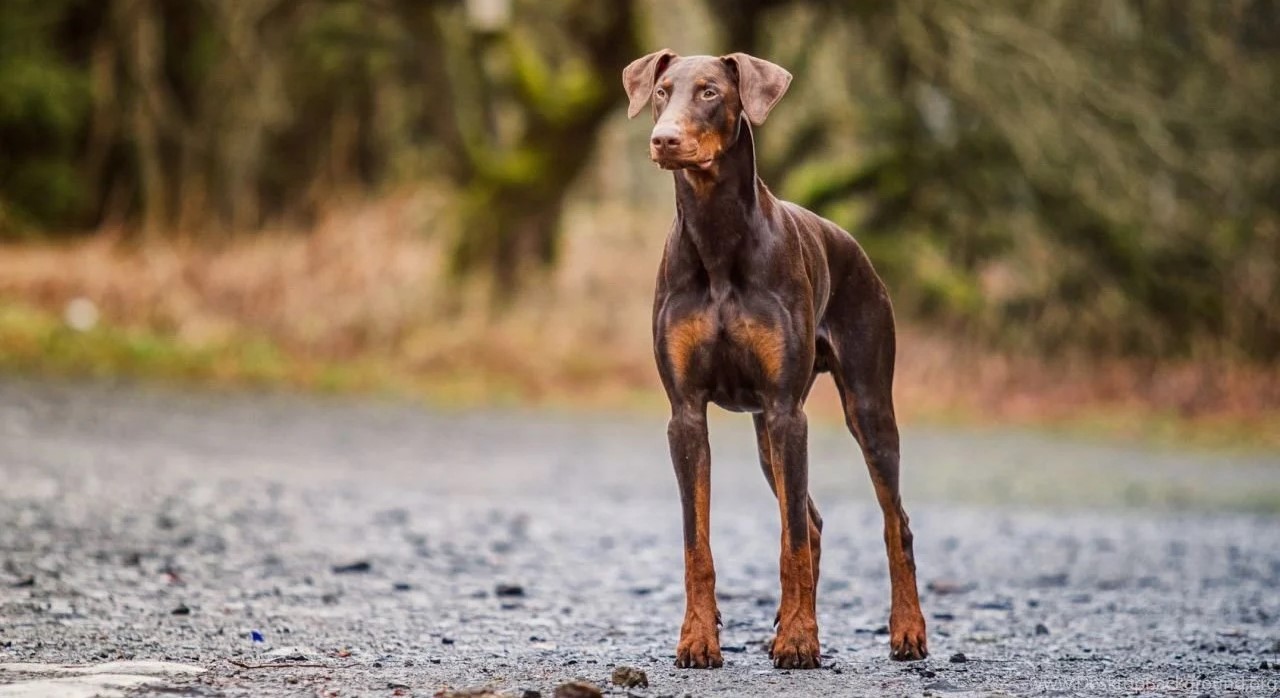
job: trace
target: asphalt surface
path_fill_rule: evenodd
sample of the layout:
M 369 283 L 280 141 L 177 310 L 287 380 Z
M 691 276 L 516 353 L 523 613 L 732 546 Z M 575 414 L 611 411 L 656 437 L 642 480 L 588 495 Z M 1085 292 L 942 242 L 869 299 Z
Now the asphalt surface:
M 812 484 L 826 522 L 819 618 L 825 668 L 811 671 L 773 670 L 763 649 L 777 601 L 778 513 L 756 464 L 749 419 L 713 419 L 713 546 L 717 561 L 725 668 L 711 671 L 675 669 L 673 652 L 683 609 L 679 512 L 661 415 L 632 417 L 508 411 L 445 413 L 405 405 L 253 395 L 184 394 L 151 388 L 0 379 L 0 695 L 99 695 L 113 691 L 191 695 L 433 695 L 445 689 L 486 687 L 515 696 L 582 678 L 618 695 L 662 696 L 1031 695 L 1280 695 L 1280 457 L 1215 455 L 1082 443 L 1021 433 L 905 430 L 903 496 L 913 524 L 932 657 L 919 663 L 890 662 L 885 631 L 889 589 L 878 511 L 851 436 L 835 426 L 811 426 Z M 61 665 L 105 664 L 118 683 L 87 686 Z M 618 664 L 645 671 L 649 687 L 609 687 L 609 676 Z M 118 676 L 147 671 L 122 660 L 166 661 L 181 665 L 148 665 L 163 681 L 132 684 Z

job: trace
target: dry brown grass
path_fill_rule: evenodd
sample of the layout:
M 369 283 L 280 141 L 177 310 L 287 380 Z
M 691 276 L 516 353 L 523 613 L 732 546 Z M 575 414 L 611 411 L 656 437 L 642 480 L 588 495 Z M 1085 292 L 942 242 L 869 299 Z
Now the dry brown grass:
M 670 211 L 637 212 L 609 204 L 577 204 L 567 213 L 568 233 L 560 268 L 501 313 L 493 312 L 482 287 L 452 283 L 441 275 L 445 231 L 453 229 L 445 195 L 417 190 L 335 212 L 307 235 L 280 229 L 213 244 L 183 240 L 139 245 L 110 230 L 71 244 L 0 247 L 0 298 L 58 313 L 75 297 L 94 301 L 108 324 L 154 330 L 193 346 L 219 345 L 246 337 L 265 338 L 298 360 L 379 362 L 390 376 L 406 376 L 415 385 L 464 377 L 481 393 L 503 390 L 506 398 L 537 402 L 623 403 L 635 398 L 660 403 L 649 341 L 652 282 Z M 897 397 L 903 417 L 1028 424 L 1081 423 L 1111 431 L 1185 431 L 1190 424 L 1229 443 L 1237 432 L 1280 446 L 1280 371 L 1220 362 L 1146 363 L 1075 358 L 1051 362 L 999 353 L 907 325 L 899 342 Z M 820 381 L 811 404 L 820 417 L 838 419 L 839 404 L 828 381 Z

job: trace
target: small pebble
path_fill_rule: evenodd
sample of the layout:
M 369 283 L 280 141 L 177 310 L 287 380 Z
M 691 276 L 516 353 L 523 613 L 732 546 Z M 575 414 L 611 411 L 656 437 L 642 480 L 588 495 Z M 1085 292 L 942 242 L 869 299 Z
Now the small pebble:
M 950 658 L 950 663 L 964 663 L 968 661 L 968 659 L 965 654 L 961 653 L 954 653 Z
M 592 684 L 584 681 L 573 681 L 561 685 L 556 688 L 553 694 L 553 698 L 603 698 L 603 695 L 599 688 Z
M 976 586 L 970 583 L 965 583 L 955 580 L 932 580 L 926 586 L 926 590 L 939 595 L 949 595 L 962 594 L 972 590 Z
M 501 583 L 496 585 L 494 592 L 496 596 L 503 597 L 522 597 L 526 595 L 523 586 L 516 584 L 503 584 Z
M 623 665 L 616 667 L 612 673 L 611 680 L 612 684 L 628 688 L 642 687 L 647 688 L 649 683 L 645 672 L 633 667 Z
M 332 573 L 337 574 L 366 573 L 371 572 L 372 566 L 367 559 L 341 565 L 336 565 L 332 567 Z

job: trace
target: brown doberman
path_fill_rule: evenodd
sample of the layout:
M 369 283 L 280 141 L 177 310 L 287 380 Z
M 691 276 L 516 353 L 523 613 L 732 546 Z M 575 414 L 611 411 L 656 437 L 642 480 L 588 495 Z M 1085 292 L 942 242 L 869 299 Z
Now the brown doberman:
M 883 515 L 892 591 L 890 646 L 893 659 L 923 659 L 927 654 L 925 623 L 919 606 L 911 534 L 899 494 L 899 438 L 892 400 L 895 336 L 891 302 L 867 255 L 846 231 L 800 206 L 776 199 L 757 177 L 752 126 L 762 124 L 793 79 L 782 67 L 745 54 L 681 57 L 663 49 L 632 62 L 622 73 L 632 118 L 652 100 L 655 122 L 650 141 L 650 159 L 674 173 L 677 207 L 658 275 L 653 320 L 656 361 L 672 409 L 667 432 L 683 508 L 686 610 L 676 654 L 677 667 L 721 667 L 714 567 L 709 537 L 710 461 L 706 416 L 708 401 L 732 411 L 752 412 L 763 471 L 778 500 L 781 517 L 781 599 L 770 654 L 777 668 L 816 668 L 820 662 L 816 607 L 822 520 L 808 492 L 807 421 L 802 408 L 818 373 L 832 372 L 849 427 L 861 446 Z

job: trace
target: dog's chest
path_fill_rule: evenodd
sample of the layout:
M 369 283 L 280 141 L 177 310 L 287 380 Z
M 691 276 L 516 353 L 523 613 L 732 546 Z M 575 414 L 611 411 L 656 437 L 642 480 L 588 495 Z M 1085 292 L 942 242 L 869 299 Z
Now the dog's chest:
M 709 400 L 727 409 L 742 411 L 760 410 L 760 393 L 777 384 L 782 372 L 786 350 L 786 334 L 775 316 L 732 300 L 726 300 L 698 306 L 678 305 L 660 314 L 656 335 L 659 364 L 670 384 L 682 393 L 705 392 Z

